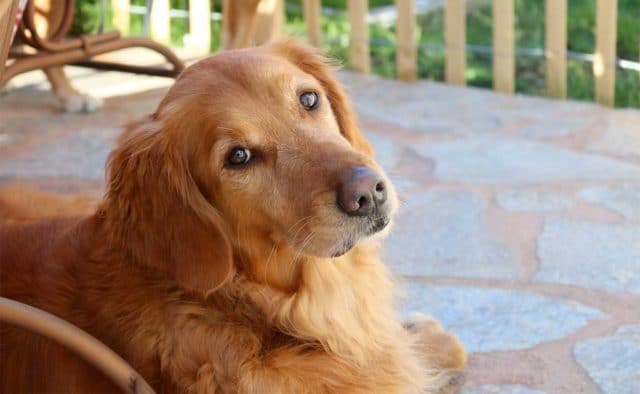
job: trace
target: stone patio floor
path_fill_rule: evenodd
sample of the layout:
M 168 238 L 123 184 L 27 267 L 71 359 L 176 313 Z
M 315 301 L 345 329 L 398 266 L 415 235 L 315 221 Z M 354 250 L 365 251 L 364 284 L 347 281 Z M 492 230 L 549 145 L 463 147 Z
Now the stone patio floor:
M 364 75 L 341 73 L 359 112 L 363 129 L 376 148 L 378 160 L 387 170 L 401 193 L 402 208 L 394 231 L 386 243 L 385 258 L 405 286 L 400 305 L 403 314 L 421 312 L 435 315 L 448 329 L 458 334 L 471 354 L 468 368 L 451 389 L 463 393 L 598 393 L 623 394 L 640 393 L 640 111 L 612 110 L 591 104 L 506 96 L 483 90 L 455 87 L 423 81 L 411 84 Z M 16 79 L 0 99 L 0 183 L 26 180 L 44 189 L 68 193 L 102 191 L 104 160 L 124 122 L 153 110 L 170 81 L 158 78 L 71 68 L 74 82 L 81 89 L 106 100 L 103 108 L 94 114 L 74 115 L 57 113 L 54 99 L 39 73 L 28 73 Z

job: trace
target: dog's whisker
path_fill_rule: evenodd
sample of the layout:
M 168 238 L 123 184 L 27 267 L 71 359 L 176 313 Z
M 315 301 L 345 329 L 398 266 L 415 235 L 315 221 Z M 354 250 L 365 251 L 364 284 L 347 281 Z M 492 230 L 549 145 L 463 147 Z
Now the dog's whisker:
M 299 248 L 297 248 L 296 255 L 295 253 L 294 257 L 289 264 L 290 269 L 289 274 L 292 271 L 298 261 L 304 250 L 316 235 L 315 232 L 311 232 L 305 239 Z
M 301 219 L 292 226 L 287 233 L 287 239 L 288 239 L 293 243 L 295 243 L 297 238 L 299 234 L 304 228 L 305 226 L 315 219 L 315 215 L 310 215 Z M 293 235 L 291 235 L 291 233 L 294 229 L 295 227 L 295 231 Z
M 238 225 L 236 228 L 236 241 L 239 246 L 243 244 L 241 236 L 241 225 Z M 245 258 L 244 253 L 239 253 L 239 258 L 242 265 L 246 267 L 247 263 L 244 259 Z
M 310 220 L 314 218 L 314 216 L 313 215 L 309 215 L 302 218 L 295 223 L 291 226 L 288 232 L 288 234 L 292 231 L 297 227 L 299 226 L 303 226 L 309 222 Z
M 265 263 L 264 278 L 264 284 L 269 285 L 268 281 L 269 263 L 271 259 L 278 247 L 277 243 L 274 243 L 267 258 Z

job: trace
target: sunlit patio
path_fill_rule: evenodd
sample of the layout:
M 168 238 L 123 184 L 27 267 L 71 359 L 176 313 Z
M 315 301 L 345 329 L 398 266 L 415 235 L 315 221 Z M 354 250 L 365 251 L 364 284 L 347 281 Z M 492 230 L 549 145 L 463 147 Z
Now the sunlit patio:
M 400 193 L 403 207 L 384 251 L 385 259 L 403 284 L 405 294 L 399 294 L 399 310 L 406 315 L 418 313 L 432 314 L 461 337 L 471 355 L 469 367 L 450 389 L 468 393 L 637 393 L 640 386 L 640 182 L 640 111 L 616 110 L 592 104 L 516 96 L 422 81 L 410 83 L 380 79 L 371 75 L 343 72 L 339 75 L 348 88 L 360 116 L 360 124 L 375 147 L 379 162 L 387 169 Z M 93 114 L 61 114 L 41 72 L 31 72 L 15 78 L 0 98 L 0 183 L 26 181 L 43 189 L 66 193 L 102 193 L 105 159 L 124 123 L 153 110 L 170 83 L 171 79 L 68 68 L 75 87 L 104 100 L 104 107 Z

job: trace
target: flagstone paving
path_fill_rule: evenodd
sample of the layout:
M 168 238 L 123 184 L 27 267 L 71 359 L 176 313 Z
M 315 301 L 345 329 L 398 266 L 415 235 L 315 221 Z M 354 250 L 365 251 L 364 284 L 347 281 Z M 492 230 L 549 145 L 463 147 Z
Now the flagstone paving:
M 579 194 L 580 197 L 587 201 L 615 211 L 619 213 L 629 220 L 637 222 L 640 221 L 640 187 L 636 186 L 624 184 L 616 187 L 599 187 L 582 190 Z
M 470 287 L 453 287 L 427 286 L 413 283 L 406 286 L 403 307 L 405 311 L 421 310 L 431 315 L 438 316 L 443 325 L 458 335 L 470 353 L 526 349 L 541 343 L 561 338 L 584 326 L 591 320 L 605 317 L 599 311 L 574 302 L 569 302 L 532 293 L 498 289 L 485 289 Z
M 587 154 L 545 143 L 496 135 L 486 135 L 484 136 L 475 136 L 442 142 L 424 142 L 417 145 L 415 149 L 421 156 L 433 159 L 437 162 L 435 177 L 443 181 L 461 183 L 490 184 L 528 184 L 575 181 L 590 181 L 631 180 L 640 181 L 640 166 L 633 165 L 617 160 L 591 154 Z
M 574 203 L 571 197 L 563 194 L 546 191 L 532 190 L 523 190 L 512 190 L 501 192 L 496 195 L 496 203 L 503 209 L 511 211 L 534 212 L 544 212 L 563 211 L 572 207 Z
M 566 219 L 551 218 L 545 221 L 544 229 L 538 240 L 538 256 L 540 260 L 540 269 L 536 275 L 536 279 L 545 281 L 579 285 L 587 287 L 600 288 L 615 292 L 627 292 L 640 293 L 640 225 L 626 225 L 596 223 Z
M 403 83 L 360 74 L 340 73 L 360 116 L 360 124 L 376 150 L 378 159 L 397 187 L 402 205 L 382 254 L 400 282 L 399 311 L 405 318 L 417 313 L 431 314 L 461 338 L 470 353 L 469 367 L 447 390 L 467 394 L 640 393 L 640 111 L 608 109 L 592 104 L 503 95 L 480 89 L 447 86 L 432 82 Z M 105 107 L 93 114 L 67 115 L 56 112 L 55 101 L 38 73 L 29 73 L 12 81 L 13 88 L 0 97 L 0 183 L 27 181 L 45 189 L 63 192 L 103 192 L 104 161 L 123 124 L 154 109 L 170 81 L 159 78 L 69 69 L 78 87 L 105 100 Z
M 544 392 L 538 390 L 534 390 L 520 385 L 482 385 L 477 387 L 469 388 L 465 388 L 460 391 L 460 394 L 544 394 Z
M 386 260 L 397 273 L 413 275 L 443 275 L 475 277 L 512 278 L 519 277 L 521 273 L 516 258 L 504 245 L 492 238 L 486 231 L 487 225 L 484 217 L 485 203 L 479 196 L 467 191 L 427 191 L 412 196 L 403 206 L 401 213 L 397 219 L 395 229 L 391 234 L 386 245 L 384 253 Z
M 603 392 L 609 394 L 630 394 L 637 393 L 640 386 L 640 369 L 638 365 L 640 361 L 640 325 L 621 326 L 612 336 L 590 339 L 578 342 L 574 348 L 574 353 L 579 363 L 587 370 L 589 374 L 600 386 Z

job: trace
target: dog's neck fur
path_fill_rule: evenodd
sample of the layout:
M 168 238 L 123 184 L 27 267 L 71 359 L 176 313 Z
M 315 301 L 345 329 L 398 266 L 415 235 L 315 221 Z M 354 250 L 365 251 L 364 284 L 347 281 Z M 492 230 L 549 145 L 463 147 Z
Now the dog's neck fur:
M 412 358 L 411 349 L 397 349 L 397 337 L 403 329 L 395 315 L 393 306 L 392 283 L 387 269 L 375 256 L 378 251 L 377 245 L 360 245 L 340 258 L 321 258 L 305 255 L 300 257 L 291 270 L 296 280 L 295 291 L 282 291 L 258 277 L 244 281 L 245 291 L 265 316 L 267 321 L 279 330 L 302 341 L 318 342 L 329 352 L 360 367 L 369 367 L 391 356 L 395 358 Z M 274 265 L 290 262 L 291 253 L 271 253 L 260 262 L 263 266 L 267 259 Z

